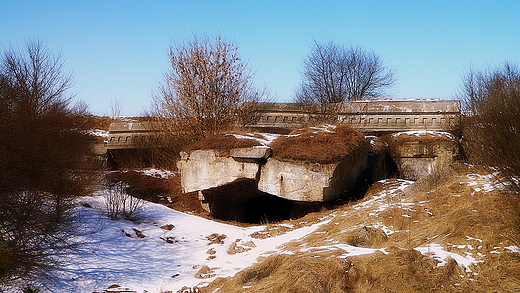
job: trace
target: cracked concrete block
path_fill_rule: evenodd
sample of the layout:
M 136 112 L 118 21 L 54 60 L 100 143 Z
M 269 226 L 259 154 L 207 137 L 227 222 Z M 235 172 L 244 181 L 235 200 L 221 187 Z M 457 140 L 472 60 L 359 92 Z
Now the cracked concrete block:
M 176 164 L 181 174 L 181 183 L 184 193 L 198 191 L 216 187 L 231 183 L 239 179 L 251 179 L 256 180 L 260 168 L 260 164 L 256 162 L 237 161 L 233 157 L 227 156 L 221 156 L 217 150 L 196 150 L 194 151 L 181 153 L 181 160 Z
M 367 167 L 367 157 L 364 153 L 359 155 L 346 158 L 342 161 L 336 163 L 328 164 L 285 162 L 273 158 L 269 158 L 266 164 L 262 166 L 258 186 L 259 190 L 285 199 L 302 202 L 325 202 L 339 198 L 343 193 L 354 186 L 361 171 Z

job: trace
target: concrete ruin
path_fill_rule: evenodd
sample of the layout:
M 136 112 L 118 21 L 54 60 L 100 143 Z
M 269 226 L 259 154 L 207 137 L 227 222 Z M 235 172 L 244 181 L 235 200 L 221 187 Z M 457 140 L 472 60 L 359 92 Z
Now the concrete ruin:
M 457 139 L 449 133 L 458 126 L 461 106 L 458 101 L 443 101 L 423 100 L 401 101 L 384 100 L 352 102 L 336 104 L 325 113 L 316 105 L 286 104 L 262 104 L 257 113 L 257 122 L 249 127 L 260 131 L 273 130 L 277 131 L 298 128 L 311 123 L 326 113 L 339 123 L 346 123 L 367 134 L 366 144 L 353 155 L 331 164 L 280 161 L 272 157 L 270 148 L 266 146 L 230 150 L 229 154 L 222 154 L 216 150 L 198 150 L 182 153 L 177 167 L 181 172 L 182 192 L 197 192 L 203 206 L 216 217 L 227 220 L 255 221 L 264 216 L 276 217 L 278 211 L 291 217 L 309 210 L 313 205 L 351 196 L 363 186 L 367 186 L 377 180 L 394 176 L 415 181 L 455 161 L 459 151 Z M 108 148 L 120 149 L 132 145 L 132 141 L 138 141 L 140 136 L 146 135 L 146 127 L 132 126 L 119 126 L 118 130 L 112 132 Z M 256 212 L 258 216 L 250 216 Z
M 347 123 L 360 130 L 371 133 L 394 132 L 413 130 L 450 131 L 459 124 L 460 114 L 460 101 L 432 100 L 370 100 L 363 101 L 346 102 L 324 106 L 315 104 L 311 105 L 305 104 L 281 103 L 261 104 L 256 112 L 257 118 L 256 123 L 249 126 L 259 129 L 292 129 L 314 123 L 326 116 L 340 123 Z
M 260 199 L 267 200 L 278 206 L 287 206 L 281 213 L 295 216 L 299 210 L 307 209 L 317 203 L 331 201 L 339 198 L 347 191 L 353 188 L 361 172 L 368 167 L 367 155 L 369 151 L 368 144 L 364 144 L 355 154 L 335 163 L 324 164 L 297 162 L 286 162 L 270 157 L 272 150 L 268 147 L 259 147 L 231 149 L 229 155 L 223 155 L 215 150 L 198 150 L 182 153 L 178 166 L 181 174 L 181 182 L 184 192 L 198 192 L 203 207 L 214 216 L 226 220 L 235 220 L 242 221 L 249 216 L 245 212 L 247 206 L 256 200 L 259 205 Z

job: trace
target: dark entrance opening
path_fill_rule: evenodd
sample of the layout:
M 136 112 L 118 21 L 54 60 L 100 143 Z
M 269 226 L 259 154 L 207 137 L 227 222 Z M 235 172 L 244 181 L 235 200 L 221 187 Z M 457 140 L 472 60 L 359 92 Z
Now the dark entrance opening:
M 250 179 L 240 179 L 232 183 L 202 191 L 204 199 L 202 203 L 208 205 L 211 216 L 221 220 L 242 222 L 249 223 L 267 223 L 300 218 L 311 212 L 316 212 L 323 208 L 332 209 L 350 201 L 359 199 L 363 197 L 370 186 L 375 182 L 382 179 L 390 178 L 396 174 L 397 168 L 392 158 L 387 153 L 377 154 L 369 153 L 367 168 L 359 173 L 354 186 L 348 190 L 344 190 L 344 195 L 339 199 L 329 202 L 301 202 L 293 201 L 278 197 L 258 190 L 257 181 Z
M 294 204 L 292 201 L 275 196 L 264 192 L 261 196 L 253 198 L 243 204 L 244 212 L 244 222 L 251 223 L 265 223 L 282 221 L 291 219 L 291 210 Z

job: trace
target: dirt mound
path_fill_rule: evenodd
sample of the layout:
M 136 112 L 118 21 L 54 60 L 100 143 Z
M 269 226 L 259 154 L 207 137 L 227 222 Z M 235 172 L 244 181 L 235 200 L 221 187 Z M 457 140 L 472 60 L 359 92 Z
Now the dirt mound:
M 364 135 L 347 125 L 336 126 L 332 125 L 326 125 L 319 127 L 310 127 L 293 131 L 289 135 L 277 137 L 270 145 L 273 151 L 273 157 L 282 161 L 293 161 L 326 164 L 340 161 L 354 152 L 364 143 Z

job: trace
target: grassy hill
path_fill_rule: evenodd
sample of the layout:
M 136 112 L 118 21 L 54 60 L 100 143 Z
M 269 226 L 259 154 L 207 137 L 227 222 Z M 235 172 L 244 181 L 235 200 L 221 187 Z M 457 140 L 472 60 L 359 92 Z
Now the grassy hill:
M 260 238 L 273 237 L 307 225 L 323 223 L 318 229 L 300 239 L 283 244 L 276 252 L 261 258 L 259 262 L 229 278 L 215 280 L 199 292 L 415 292 L 520 292 L 519 201 L 518 195 L 507 191 L 507 187 L 494 176 L 467 166 L 460 166 L 455 169 L 448 169 L 417 182 L 392 179 L 379 182 L 370 188 L 364 199 L 340 207 L 334 210 L 311 214 L 295 221 L 268 225 L 264 230 L 250 236 Z

